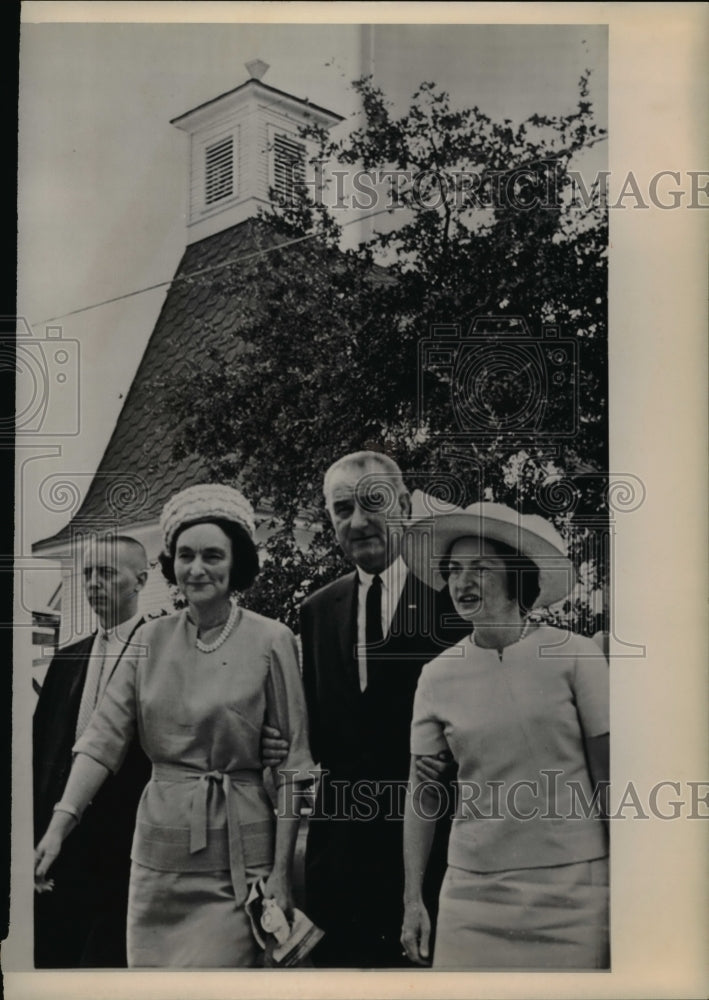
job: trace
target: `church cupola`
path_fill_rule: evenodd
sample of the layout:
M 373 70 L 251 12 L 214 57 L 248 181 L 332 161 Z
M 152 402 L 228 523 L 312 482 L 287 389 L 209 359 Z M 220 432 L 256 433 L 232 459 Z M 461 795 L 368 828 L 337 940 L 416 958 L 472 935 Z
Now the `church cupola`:
M 250 78 L 240 86 L 205 103 L 172 120 L 172 124 L 189 134 L 191 146 L 188 209 L 188 243 L 195 242 L 256 215 L 258 207 L 269 205 L 269 193 L 273 188 L 280 198 L 288 198 L 295 184 L 311 178 L 306 143 L 298 132 L 303 125 L 314 125 L 329 128 L 343 120 L 342 116 L 263 83 L 262 79 L 269 67 L 258 59 L 245 64 Z

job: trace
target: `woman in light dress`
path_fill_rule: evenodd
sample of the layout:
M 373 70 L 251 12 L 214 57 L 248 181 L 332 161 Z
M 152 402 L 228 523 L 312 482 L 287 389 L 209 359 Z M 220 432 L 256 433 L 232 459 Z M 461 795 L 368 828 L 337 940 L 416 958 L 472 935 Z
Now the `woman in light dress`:
M 176 583 L 188 604 L 183 611 L 147 622 L 133 638 L 134 655 L 124 656 L 87 728 L 74 747 L 75 761 L 64 794 L 36 851 L 35 876 L 38 887 L 45 888 L 51 864 L 108 773 L 117 770 L 135 729 L 154 768 L 139 805 L 132 852 L 127 938 L 129 967 L 230 967 L 258 965 L 259 953 L 244 906 L 253 881 L 265 878 L 265 892 L 288 913 L 292 910 L 292 864 L 299 819 L 298 792 L 312 776 L 295 638 L 286 626 L 239 607 L 234 594 L 249 587 L 258 570 L 252 507 L 239 491 L 223 485 L 209 484 L 191 487 L 171 497 L 160 516 L 164 547 L 160 563 L 169 582 Z M 278 797 L 274 804 L 267 792 L 261 760 L 261 731 L 266 722 L 287 735 L 289 752 L 273 775 Z
M 438 808 L 435 785 L 417 780 L 416 758 L 450 750 L 458 765 L 459 804 L 449 840 L 448 867 L 441 890 L 433 969 L 587 969 L 608 967 L 608 825 L 594 793 L 608 790 L 608 665 L 600 649 L 590 639 L 527 620 L 531 609 L 560 601 L 573 587 L 573 573 L 560 535 L 548 521 L 535 515 L 525 517 L 498 503 L 481 503 L 433 519 L 433 551 L 443 557 L 438 564 L 426 556 L 431 548 L 422 541 L 431 521 L 413 525 L 409 564 L 430 585 L 447 579 L 456 611 L 474 623 L 474 632 L 423 668 L 416 693 L 411 734 L 411 792 L 408 796 L 404 827 L 406 882 L 402 943 L 410 959 L 422 965 L 430 961 L 430 922 L 420 894 Z

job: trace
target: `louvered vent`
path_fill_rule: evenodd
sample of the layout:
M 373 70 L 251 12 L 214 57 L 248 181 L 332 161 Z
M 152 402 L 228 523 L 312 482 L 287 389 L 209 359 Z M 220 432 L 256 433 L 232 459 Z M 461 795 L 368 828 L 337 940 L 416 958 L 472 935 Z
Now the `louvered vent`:
M 234 192 L 234 143 L 233 136 L 228 137 L 205 148 L 205 204 L 210 205 L 231 196 Z
M 275 135 L 274 140 L 274 188 L 279 199 L 283 201 L 293 201 L 296 185 L 303 183 L 305 178 L 305 146 L 284 135 Z

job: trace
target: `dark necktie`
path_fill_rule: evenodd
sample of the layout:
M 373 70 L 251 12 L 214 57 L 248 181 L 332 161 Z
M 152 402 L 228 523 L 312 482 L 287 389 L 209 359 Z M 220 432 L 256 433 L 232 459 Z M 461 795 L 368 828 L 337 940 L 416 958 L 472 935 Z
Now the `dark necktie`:
M 381 607 L 382 591 L 382 581 L 380 575 L 374 575 L 366 595 L 366 630 L 367 658 L 368 664 L 376 655 L 376 651 L 371 649 L 373 645 L 381 642 L 383 637 Z

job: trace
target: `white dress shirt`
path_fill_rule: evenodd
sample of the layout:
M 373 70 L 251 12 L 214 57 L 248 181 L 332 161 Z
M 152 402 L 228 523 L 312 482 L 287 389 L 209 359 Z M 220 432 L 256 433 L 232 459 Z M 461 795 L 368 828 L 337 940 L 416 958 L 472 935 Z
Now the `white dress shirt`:
M 92 644 L 77 718 L 76 733 L 77 739 L 81 736 L 88 724 L 94 710 L 100 701 L 117 664 L 125 649 L 129 639 L 141 618 L 141 612 L 111 629 L 107 630 L 100 627 Z
M 101 636 L 105 637 L 105 654 L 103 668 L 98 691 L 98 699 L 99 701 L 119 659 L 123 654 L 127 643 L 143 615 L 139 612 L 130 618 L 111 629 L 105 630 L 100 628 L 95 638 L 92 650 L 92 658 L 100 649 Z
M 381 611 L 382 633 L 385 638 L 389 631 L 395 611 L 402 594 L 407 574 L 407 568 L 402 558 L 398 557 L 394 562 L 379 574 L 382 584 Z M 359 580 L 357 622 L 358 645 L 357 649 L 358 657 L 360 687 L 363 692 L 366 688 L 367 684 L 366 630 L 366 605 L 367 593 L 375 575 L 367 572 L 357 565 L 357 572 Z

